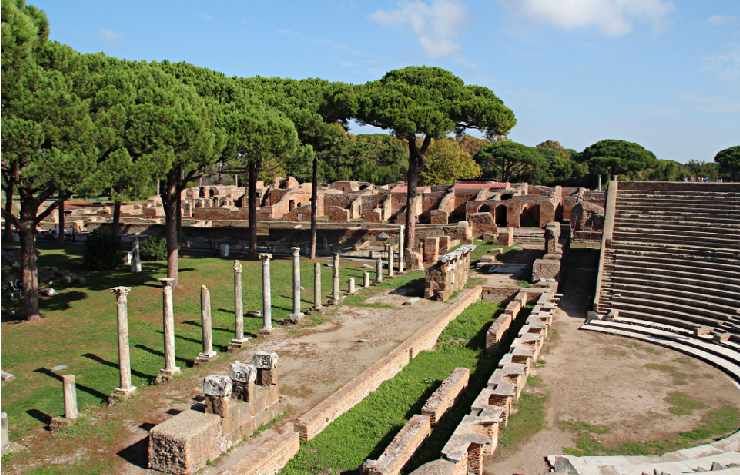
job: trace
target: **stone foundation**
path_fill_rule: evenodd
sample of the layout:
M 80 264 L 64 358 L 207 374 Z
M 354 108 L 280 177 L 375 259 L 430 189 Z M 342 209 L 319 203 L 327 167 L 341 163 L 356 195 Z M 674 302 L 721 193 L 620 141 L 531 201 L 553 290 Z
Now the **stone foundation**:
M 470 258 L 471 252 L 475 249 L 475 245 L 463 245 L 454 251 L 444 255 L 437 260 L 434 265 L 428 268 L 426 272 L 425 291 L 425 297 L 427 298 L 445 301 L 451 297 L 457 291 L 463 289 L 467 282 L 470 266 Z

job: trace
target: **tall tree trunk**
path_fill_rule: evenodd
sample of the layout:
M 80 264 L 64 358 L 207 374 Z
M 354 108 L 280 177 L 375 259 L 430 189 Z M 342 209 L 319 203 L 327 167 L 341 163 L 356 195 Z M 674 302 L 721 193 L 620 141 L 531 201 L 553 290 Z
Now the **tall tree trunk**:
M 31 203 L 22 204 L 21 213 L 21 217 L 18 230 L 21 237 L 21 271 L 23 290 L 23 312 L 27 320 L 36 320 L 41 318 L 39 311 L 39 294 L 38 273 L 35 238 L 36 236 L 36 223 L 35 219 L 38 208 L 38 203 L 34 200 L 29 200 Z
M 420 161 L 418 155 L 414 154 L 410 157 L 407 175 L 406 215 L 406 236 L 405 249 L 408 251 L 415 251 L 415 245 L 416 211 L 413 205 L 415 201 L 417 190 L 416 190 L 418 182 L 420 169 Z
M 176 195 L 176 218 L 177 228 L 178 242 L 182 235 L 182 194 L 178 187 Z
M 249 230 L 249 241 L 250 248 L 249 252 L 252 257 L 257 257 L 257 192 L 256 187 L 260 166 L 260 162 L 250 162 L 248 168 L 248 204 L 249 208 L 248 212 Z
M 311 204 L 311 240 L 310 259 L 316 259 L 317 255 L 317 222 L 318 178 L 318 157 L 314 155 L 312 166 L 312 181 Z
M 5 192 L 5 200 L 4 209 L 6 217 L 12 215 L 12 205 L 16 182 L 18 178 L 19 172 L 18 166 L 16 162 L 13 162 L 10 175 L 6 181 Z M 12 224 L 11 220 L 6 218 L 4 224 L 3 237 L 8 242 L 12 242 L 13 238 L 12 233 Z
M 177 285 L 179 245 L 177 223 L 177 201 L 176 197 L 177 191 L 177 180 L 173 173 L 177 173 L 179 177 L 179 172 L 172 171 L 168 176 L 167 182 L 161 196 L 165 214 L 165 232 L 168 256 L 167 261 L 168 277 L 175 279 Z
M 59 194 L 58 217 L 58 226 L 57 241 L 63 244 L 65 237 L 65 200 L 66 196 L 60 192 Z
M 119 200 L 114 201 L 112 222 L 111 225 L 111 231 L 112 237 L 114 242 L 118 242 L 120 235 L 120 228 L 121 206 L 122 202 Z

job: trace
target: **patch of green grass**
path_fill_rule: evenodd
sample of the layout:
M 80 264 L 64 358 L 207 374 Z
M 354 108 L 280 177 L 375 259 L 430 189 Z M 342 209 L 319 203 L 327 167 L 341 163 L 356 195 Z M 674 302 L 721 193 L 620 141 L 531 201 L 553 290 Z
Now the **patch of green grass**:
M 675 415 L 690 415 L 696 410 L 706 407 L 706 404 L 700 401 L 691 398 L 688 394 L 675 391 L 668 394 L 664 400 L 670 404 L 669 412 Z
M 355 294 L 346 296 L 342 303 L 349 306 L 375 308 L 396 308 L 392 305 L 375 302 L 374 303 L 366 302 L 369 298 L 380 294 L 390 289 L 398 289 L 411 295 L 416 295 L 421 296 L 423 293 L 424 275 L 424 271 L 412 271 L 404 274 L 384 279 L 384 281 L 368 289 L 364 289 Z
M 63 413 L 62 383 L 50 368 L 63 364 L 67 367 L 57 373 L 76 375 L 79 409 L 104 404 L 114 388 L 118 386 L 116 303 L 110 288 L 121 285 L 131 287 L 128 297 L 129 335 L 133 384 L 142 389 L 151 383 L 163 365 L 162 294 L 157 278 L 166 275 L 165 262 L 145 262 L 142 273 L 132 274 L 126 266 L 110 271 L 87 271 L 82 267 L 81 246 L 70 243 L 66 248 L 42 248 L 39 261 L 42 267 L 54 266 L 85 276 L 87 285 L 53 283 L 58 295 L 42 299 L 41 310 L 45 318 L 41 322 L 25 323 L 2 322 L 2 353 L 3 369 L 15 375 L 16 381 L 3 384 L 3 410 L 9 414 L 11 441 L 43 425 L 44 420 Z M 179 260 L 179 284 L 174 292 L 177 363 L 187 376 L 193 359 L 201 351 L 200 296 L 201 283 L 209 287 L 212 305 L 214 350 L 224 353 L 234 333 L 233 259 L 184 257 Z M 274 259 L 271 264 L 273 318 L 275 325 L 285 320 L 291 311 L 292 267 L 290 259 Z M 243 264 L 243 302 L 245 312 L 261 309 L 261 265 L 259 261 L 245 260 Z M 313 263 L 303 258 L 301 269 L 303 309 L 313 305 Z M 349 259 L 341 265 L 342 288 L 346 288 L 347 277 L 361 278 L 364 268 Z M 255 337 L 262 325 L 262 318 L 245 315 L 245 332 Z M 321 276 L 325 301 L 331 290 L 331 268 L 323 265 Z M 311 315 L 309 323 L 321 323 L 322 316 Z
M 564 453 L 571 455 L 583 456 L 590 455 L 658 455 L 699 445 L 728 435 L 736 431 L 740 424 L 740 409 L 734 406 L 724 406 L 709 411 L 702 418 L 698 426 L 690 431 L 682 432 L 660 440 L 644 441 L 628 441 L 613 445 L 607 445 L 600 441 L 594 436 L 593 426 L 587 425 L 578 425 L 577 428 L 582 429 L 578 434 L 575 448 L 564 448 Z
M 511 416 L 499 439 L 499 444 L 501 448 L 507 451 L 511 451 L 540 431 L 545 427 L 545 406 L 547 398 L 547 393 L 542 391 L 534 392 L 526 388 L 520 398 L 517 407 L 517 412 Z M 542 381 L 535 379 L 535 381 L 531 375 L 528 379 L 528 386 L 533 387 L 542 386 Z
M 392 438 L 414 414 L 418 414 L 425 401 L 442 381 L 457 367 L 468 367 L 483 384 L 494 368 L 496 360 L 485 354 L 485 330 L 498 308 L 496 304 L 479 302 L 472 305 L 448 325 L 440 337 L 434 350 L 421 352 L 397 375 L 384 383 L 355 407 L 335 420 L 315 438 L 302 446 L 299 452 L 283 470 L 282 474 L 335 473 L 356 469 L 365 459 L 379 456 Z M 458 423 L 448 418 L 439 422 L 454 427 Z

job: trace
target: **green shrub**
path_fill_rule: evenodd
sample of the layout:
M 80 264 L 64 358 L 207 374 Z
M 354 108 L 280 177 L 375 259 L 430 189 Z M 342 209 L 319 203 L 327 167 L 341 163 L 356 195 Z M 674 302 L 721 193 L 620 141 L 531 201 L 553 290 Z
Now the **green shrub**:
M 140 243 L 140 256 L 143 261 L 158 261 L 167 259 L 167 249 L 166 240 L 160 237 L 150 236 L 147 239 Z
M 114 238 L 110 230 L 95 229 L 88 237 L 85 243 L 84 262 L 85 267 L 92 270 L 108 270 L 116 268 L 122 262 L 122 255 L 120 249 L 120 239 Z

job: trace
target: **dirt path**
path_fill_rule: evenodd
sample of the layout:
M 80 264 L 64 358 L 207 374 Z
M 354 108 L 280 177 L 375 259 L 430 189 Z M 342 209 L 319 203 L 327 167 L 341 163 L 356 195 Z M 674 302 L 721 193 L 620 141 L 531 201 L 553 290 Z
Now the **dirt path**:
M 537 474 L 546 472 L 544 457 L 549 454 L 562 453 L 563 448 L 576 446 L 577 433 L 572 430 L 574 423 L 583 427 L 584 423 L 607 428 L 595 436 L 601 444 L 614 445 L 627 441 L 647 441 L 664 439 L 696 427 L 702 416 L 712 409 L 727 405 L 740 405 L 740 395 L 734 383 L 719 370 L 680 353 L 642 342 L 579 330 L 586 302 L 591 294 L 587 286 L 592 270 L 588 265 L 574 265 L 568 278 L 563 284 L 564 296 L 561 305 L 568 313 L 554 323 L 554 332 L 545 345 L 544 365 L 535 371 L 544 384 L 536 389 L 548 392 L 545 407 L 545 427 L 523 444 L 511 450 L 499 452 L 486 466 L 486 473 L 505 475 L 516 473 Z M 670 396 L 678 393 L 695 401 L 696 408 L 678 416 Z

